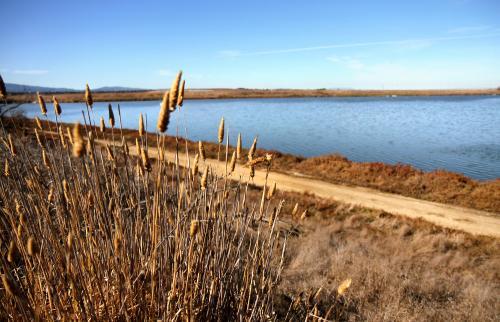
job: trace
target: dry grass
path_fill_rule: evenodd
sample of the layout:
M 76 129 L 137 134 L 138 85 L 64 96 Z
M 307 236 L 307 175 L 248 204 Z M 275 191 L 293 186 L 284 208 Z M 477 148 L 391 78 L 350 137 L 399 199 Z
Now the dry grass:
M 410 320 L 495 321 L 500 310 L 500 245 L 497 239 L 477 237 L 437 227 L 427 223 L 293 193 L 284 194 L 271 182 L 263 189 L 244 184 L 229 176 L 217 177 L 204 165 L 203 158 L 193 156 L 199 149 L 198 143 L 163 136 L 121 129 L 121 117 L 118 109 L 119 128 L 114 128 L 114 111 L 112 126 L 102 132 L 86 123 L 68 133 L 68 126 L 38 120 L 3 123 L 0 135 L 0 246 L 2 282 L 0 293 L 0 319 L 31 320 L 91 319 L 96 320 L 287 320 L 352 320 L 359 321 Z M 381 178 L 392 178 L 386 184 L 415 175 L 412 169 L 372 165 L 368 168 L 341 160 L 343 166 L 332 170 L 332 159 L 303 159 L 275 153 L 272 166 L 319 175 L 329 172 L 328 180 L 336 181 L 340 173 L 351 164 L 343 180 L 355 177 L 369 185 Z M 187 165 L 163 158 L 150 161 L 147 151 L 150 146 L 188 154 L 197 161 Z M 229 170 L 243 152 L 255 163 L 264 157 L 254 157 L 256 148 L 239 152 L 226 146 L 225 160 Z M 219 157 L 221 144 L 204 144 L 203 154 L 211 158 Z M 136 138 L 141 157 L 133 158 L 127 151 Z M 105 138 L 122 144 L 100 147 L 92 140 Z M 392 190 L 409 189 L 389 185 Z M 224 137 L 224 125 L 218 135 Z M 182 90 L 175 97 L 180 101 Z
M 82 125 L 76 124 L 70 137 L 74 146 L 67 145 L 64 128 L 60 127 L 60 135 L 53 135 L 57 128 L 51 122 L 40 122 L 41 131 L 37 141 L 30 135 L 24 135 L 18 124 L 2 125 L 0 162 L 10 167 L 0 178 L 0 242 L 2 281 L 4 291 L 0 292 L 0 319 L 27 320 L 39 319 L 46 320 L 146 320 L 154 319 L 177 320 L 253 320 L 276 319 L 273 307 L 274 291 L 280 279 L 282 253 L 286 244 L 286 233 L 256 218 L 280 217 L 280 202 L 274 199 L 265 201 L 265 212 L 256 214 L 256 206 L 246 201 L 246 186 L 212 174 L 206 167 L 203 176 L 164 158 L 154 162 L 147 157 L 147 137 L 137 140 L 143 158 L 132 158 L 128 153 L 128 145 L 99 147 L 93 141 L 104 136 L 96 127 L 90 127 L 88 120 Z M 111 120 L 108 130 L 118 143 L 123 139 Z M 160 150 L 164 147 L 164 137 L 158 134 L 155 142 Z M 114 113 L 110 107 L 110 119 L 114 119 Z M 189 153 L 178 147 L 177 153 Z

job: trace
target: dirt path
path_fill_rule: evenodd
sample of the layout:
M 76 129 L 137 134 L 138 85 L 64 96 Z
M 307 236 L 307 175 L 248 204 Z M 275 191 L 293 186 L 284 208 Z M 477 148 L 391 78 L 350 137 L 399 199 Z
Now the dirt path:
M 425 220 L 444 227 L 460 230 L 470 233 L 496 237 L 500 237 L 500 216 L 497 214 L 417 199 L 378 191 L 373 189 L 358 187 L 352 187 L 334 184 L 318 180 L 279 173 L 271 172 L 268 177 L 268 182 L 277 184 L 278 190 L 305 193 L 311 193 L 322 198 L 328 198 L 345 203 L 358 205 L 363 207 L 382 210 L 394 214 L 402 215 L 413 218 L 421 218 Z M 226 163 L 211 159 L 207 159 L 205 163 L 201 162 L 200 171 L 207 165 L 217 174 L 222 175 L 226 172 Z M 245 182 L 249 180 L 249 169 L 237 164 L 235 172 L 230 176 L 236 180 L 240 179 Z M 261 170 L 256 170 L 252 183 L 258 186 L 264 186 L 266 173 Z M 187 165 L 187 159 L 184 153 L 179 153 L 179 165 Z M 149 148 L 149 156 L 157 159 L 158 153 L 156 148 Z M 175 161 L 175 153 L 167 151 L 166 156 L 167 160 Z M 130 154 L 137 155 L 135 148 L 130 148 Z M 108 141 L 95 140 L 101 144 L 112 143 Z M 194 158 L 194 154 L 189 157 Z

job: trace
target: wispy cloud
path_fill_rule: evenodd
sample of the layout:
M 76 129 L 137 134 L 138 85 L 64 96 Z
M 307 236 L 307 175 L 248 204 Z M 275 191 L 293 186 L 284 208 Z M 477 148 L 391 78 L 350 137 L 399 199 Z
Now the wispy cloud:
M 461 35 L 426 38 L 380 41 L 337 44 L 333 44 L 317 46 L 282 49 L 265 50 L 250 52 L 243 52 L 236 50 L 229 50 L 220 51 L 219 54 L 227 54 L 224 56 L 229 56 L 228 52 L 231 57 L 268 55 L 279 54 L 314 51 L 338 48 L 346 48 L 367 47 L 389 45 L 418 46 L 427 46 L 434 42 L 473 39 L 500 37 L 500 32 L 494 32 L 494 33 L 475 35 Z
M 331 57 L 327 57 L 327 60 L 345 67 L 356 70 L 363 69 L 365 65 L 359 60 L 350 56 L 344 56 L 340 57 L 336 56 L 329 56 Z
M 465 26 L 453 28 L 449 30 L 448 31 L 449 34 L 469 34 L 473 33 L 482 32 L 489 30 L 491 31 L 492 27 L 493 26 L 482 25 L 478 25 L 480 26 Z
M 13 74 L 24 75 L 43 75 L 49 73 L 49 71 L 47 70 L 42 70 L 35 69 L 31 70 L 15 70 L 12 72 Z
M 160 69 L 156 71 L 156 75 L 157 74 L 161 76 L 173 76 L 174 74 L 175 73 L 171 70 L 167 69 Z

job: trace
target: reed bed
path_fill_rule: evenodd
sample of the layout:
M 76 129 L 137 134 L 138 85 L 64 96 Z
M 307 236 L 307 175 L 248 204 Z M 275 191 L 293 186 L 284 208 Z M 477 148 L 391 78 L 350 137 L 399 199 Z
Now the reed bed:
M 101 121 L 97 123 L 92 118 L 92 92 L 87 84 L 85 94 L 87 110 L 82 112 L 86 122 L 74 125 L 72 130 L 46 121 L 45 101 L 39 95 L 42 117 L 36 121 L 36 144 L 30 144 L 31 137 L 10 135 L 2 123 L 0 158 L 3 167 L 0 182 L 0 237 L 2 288 L 0 295 L 0 318 L 18 320 L 131 320 L 160 319 L 178 321 L 239 320 L 277 320 L 274 305 L 275 289 L 280 280 L 287 235 L 276 223 L 280 215 L 282 202 L 273 197 L 275 186 L 271 189 L 260 205 L 250 203 L 246 198 L 247 185 L 231 180 L 230 174 L 219 176 L 205 165 L 202 143 L 194 162 L 185 166 L 161 156 L 165 144 L 162 132 L 168 127 L 168 117 L 183 100 L 184 85 L 179 74 L 171 85 L 176 88 L 165 93 L 159 117 L 156 147 L 160 152 L 157 160 L 149 159 L 147 139 L 142 130 L 136 144 L 138 158 L 130 154 L 128 143 L 122 134 L 120 112 L 109 105 L 109 128 Z M 112 142 L 104 147 L 97 143 L 109 130 L 113 133 Z M 229 162 L 226 145 L 226 164 L 235 169 L 236 151 Z M 54 98 L 56 114 L 62 113 L 60 103 Z M 175 153 L 191 153 L 179 147 Z M 114 129 L 116 120 L 121 130 Z M 11 133 L 21 129 L 10 128 Z

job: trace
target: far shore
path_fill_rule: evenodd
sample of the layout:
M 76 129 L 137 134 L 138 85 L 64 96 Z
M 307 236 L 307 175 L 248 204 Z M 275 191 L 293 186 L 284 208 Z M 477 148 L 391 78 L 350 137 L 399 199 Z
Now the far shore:
M 257 98 L 322 97 L 367 97 L 420 96 L 463 96 L 500 95 L 500 88 L 494 89 L 474 89 L 422 90 L 373 90 L 329 89 L 316 89 L 312 90 L 300 89 L 240 89 L 200 89 L 186 90 L 186 99 L 226 99 Z M 108 102 L 111 101 L 136 101 L 161 100 L 164 92 L 163 90 L 145 90 L 143 91 L 113 92 L 94 92 L 93 97 L 94 101 Z M 52 96 L 56 96 L 60 102 L 83 102 L 84 97 L 83 92 L 73 92 L 69 93 L 40 93 L 50 101 Z M 21 103 L 32 102 L 36 100 L 36 93 L 14 93 L 8 96 L 8 101 L 14 103 Z

